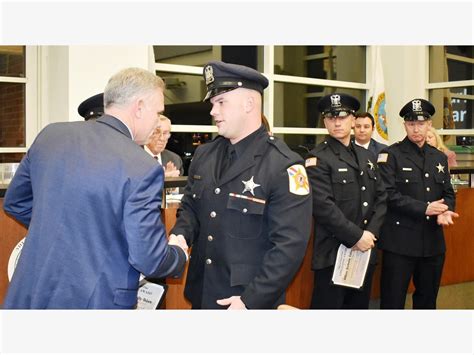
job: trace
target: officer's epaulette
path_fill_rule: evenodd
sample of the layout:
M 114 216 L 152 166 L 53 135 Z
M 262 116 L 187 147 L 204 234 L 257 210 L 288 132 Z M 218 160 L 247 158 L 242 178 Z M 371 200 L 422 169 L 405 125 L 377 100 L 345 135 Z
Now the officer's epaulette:
M 325 141 L 321 143 L 316 146 L 313 151 L 316 153 L 324 150 L 328 148 L 328 145 L 327 141 Z
M 282 140 L 278 138 L 273 136 L 269 136 L 266 141 L 271 144 L 273 146 L 283 155 L 287 158 L 289 158 L 294 154 L 295 154 Z
M 431 149 L 435 151 L 439 151 L 437 152 L 441 151 L 437 148 L 433 146 L 430 146 L 432 145 L 426 143 L 426 145 L 425 143 L 427 149 Z

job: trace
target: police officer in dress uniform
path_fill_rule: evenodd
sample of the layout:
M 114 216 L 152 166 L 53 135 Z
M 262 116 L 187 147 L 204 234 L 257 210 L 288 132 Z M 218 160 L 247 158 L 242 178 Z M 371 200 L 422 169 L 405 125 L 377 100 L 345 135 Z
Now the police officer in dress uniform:
M 443 227 L 453 224 L 453 217 L 459 216 L 454 212 L 455 202 L 455 195 L 451 184 L 446 155 L 440 151 L 426 143 L 426 134 L 432 124 L 431 117 L 435 112 L 433 105 L 424 99 L 413 99 L 402 108 L 399 114 L 403 118 L 407 136 L 403 141 L 396 143 L 385 149 L 378 155 L 378 162 L 388 195 L 388 213 L 381 232 L 379 247 L 383 252 L 381 283 L 381 309 L 404 309 L 407 288 L 412 275 L 415 288 L 413 303 L 413 309 L 436 309 L 436 302 L 445 256 L 445 246 Z
M 324 97 L 318 102 L 318 109 L 324 118 L 324 123 L 329 133 L 328 139 L 314 148 L 305 163 L 312 188 L 313 198 L 314 234 L 315 238 L 312 265 L 315 277 L 311 309 L 368 309 L 376 253 L 374 249 L 386 211 L 386 195 L 373 154 L 369 151 L 352 143 L 350 135 L 355 119 L 354 114 L 360 105 L 357 99 L 349 95 L 341 93 L 335 93 Z M 371 253 L 369 266 L 361 289 L 349 288 L 332 284 L 332 278 L 338 250 L 341 244 L 354 250 Z
M 78 107 L 78 111 L 79 115 L 83 117 L 86 121 L 90 119 L 96 119 L 104 114 L 104 98 L 103 93 L 99 93 L 90 97 L 82 102 Z
M 193 308 L 215 309 L 263 309 L 274 308 L 285 302 L 285 291 L 298 269 L 304 256 L 310 234 L 311 218 L 311 196 L 303 160 L 278 138 L 270 136 L 262 124 L 261 111 L 263 90 L 268 86 L 268 80 L 257 71 L 243 66 L 214 61 L 204 67 L 204 76 L 207 87 L 207 94 L 204 100 L 212 103 L 211 114 L 215 120 L 219 135 L 213 141 L 198 147 L 190 166 L 187 184 L 176 224 L 170 233 L 184 236 L 192 249 L 184 296 L 191 301 Z

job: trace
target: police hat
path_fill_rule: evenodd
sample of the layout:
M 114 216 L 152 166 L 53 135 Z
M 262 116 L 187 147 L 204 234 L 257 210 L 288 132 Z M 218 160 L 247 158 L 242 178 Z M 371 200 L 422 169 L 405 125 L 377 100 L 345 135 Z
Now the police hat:
M 212 61 L 204 65 L 203 74 L 207 87 L 207 93 L 203 101 L 206 101 L 215 96 L 225 92 L 240 88 L 245 88 L 255 90 L 262 94 L 264 89 L 268 86 L 268 79 L 256 70 L 245 66 L 234 64 L 225 63 L 220 61 Z
M 406 121 L 422 121 L 431 119 L 431 116 L 435 113 L 435 109 L 433 105 L 428 101 L 420 98 L 417 98 L 410 101 L 400 110 L 399 115 Z
M 78 107 L 78 113 L 86 120 L 99 117 L 104 114 L 104 96 L 102 92 L 93 96 L 87 99 L 81 103 Z
M 360 105 L 359 101 L 354 97 L 350 95 L 342 93 L 333 93 L 325 96 L 320 99 L 317 105 L 318 110 L 325 117 L 344 117 L 354 113 L 359 109 Z

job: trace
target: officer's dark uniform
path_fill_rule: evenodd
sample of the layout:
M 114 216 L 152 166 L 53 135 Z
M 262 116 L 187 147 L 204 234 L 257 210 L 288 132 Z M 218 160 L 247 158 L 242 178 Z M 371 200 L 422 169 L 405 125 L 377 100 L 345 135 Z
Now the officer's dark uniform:
M 437 216 L 425 216 L 428 203 L 444 198 L 444 203 L 449 206 L 449 210 L 454 211 L 455 197 L 451 184 L 446 155 L 440 151 L 426 143 L 420 148 L 406 137 L 403 141 L 396 143 L 385 149 L 380 154 L 378 160 L 381 172 L 388 194 L 388 213 L 381 232 L 381 238 L 378 245 L 383 251 L 381 287 L 381 308 L 398 309 L 404 308 L 407 289 L 412 275 L 416 290 L 413 296 L 413 309 L 436 309 L 436 300 L 444 262 L 445 248 L 443 228 L 437 224 Z M 399 114 L 407 121 L 426 120 L 436 111 L 429 101 L 414 98 L 403 107 Z
M 306 160 L 307 173 L 312 185 L 314 226 L 314 246 L 312 267 L 315 272 L 315 283 L 311 308 L 324 309 L 356 308 L 368 309 L 372 277 L 376 254 L 375 250 L 371 250 L 371 263 L 368 268 L 362 290 L 332 285 L 332 277 L 338 249 L 341 244 L 349 248 L 353 247 L 361 238 L 364 230 L 372 232 L 377 239 L 386 211 L 386 195 L 373 154 L 369 151 L 356 145 L 351 141 L 348 147 L 333 137 L 329 137 L 326 141 L 320 144 L 310 152 L 313 157 Z M 352 113 L 360 107 L 357 99 L 345 94 L 334 94 L 323 97 L 318 104 L 318 110 L 324 114 L 332 112 L 334 116 L 344 116 L 348 113 Z
M 86 121 L 90 119 L 96 119 L 104 114 L 104 98 L 103 93 L 99 93 L 83 101 L 78 107 L 78 111 L 79 115 L 83 117 Z
M 176 224 L 171 233 L 183 234 L 192 250 L 184 295 L 191 301 L 193 308 L 222 308 L 215 300 L 239 295 L 248 309 L 274 308 L 284 302 L 284 293 L 299 267 L 304 256 L 310 234 L 311 216 L 311 200 L 310 189 L 302 159 L 288 148 L 280 139 L 270 136 L 263 126 L 233 146 L 227 138 L 219 136 L 211 142 L 198 147 L 190 166 L 187 184 Z M 203 68 L 208 90 L 207 99 L 226 91 L 242 87 L 262 91 L 268 84 L 267 79 L 255 70 L 246 67 L 218 62 L 211 62 Z M 222 168 L 227 162 L 228 149 L 235 150 L 233 161 L 229 168 Z

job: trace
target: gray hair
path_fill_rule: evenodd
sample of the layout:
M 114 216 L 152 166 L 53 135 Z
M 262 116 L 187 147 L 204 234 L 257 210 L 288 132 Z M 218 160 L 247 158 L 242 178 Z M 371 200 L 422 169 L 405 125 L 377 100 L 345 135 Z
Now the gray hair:
M 170 119 L 166 116 L 162 114 L 159 115 L 159 120 L 162 121 L 167 121 L 170 125 L 171 127 L 171 123 L 172 124 Z
M 113 105 L 125 105 L 138 96 L 147 94 L 157 89 L 165 90 L 165 83 L 160 77 L 149 71 L 141 68 L 126 68 L 113 75 L 109 80 L 104 90 L 104 107 L 107 108 Z

